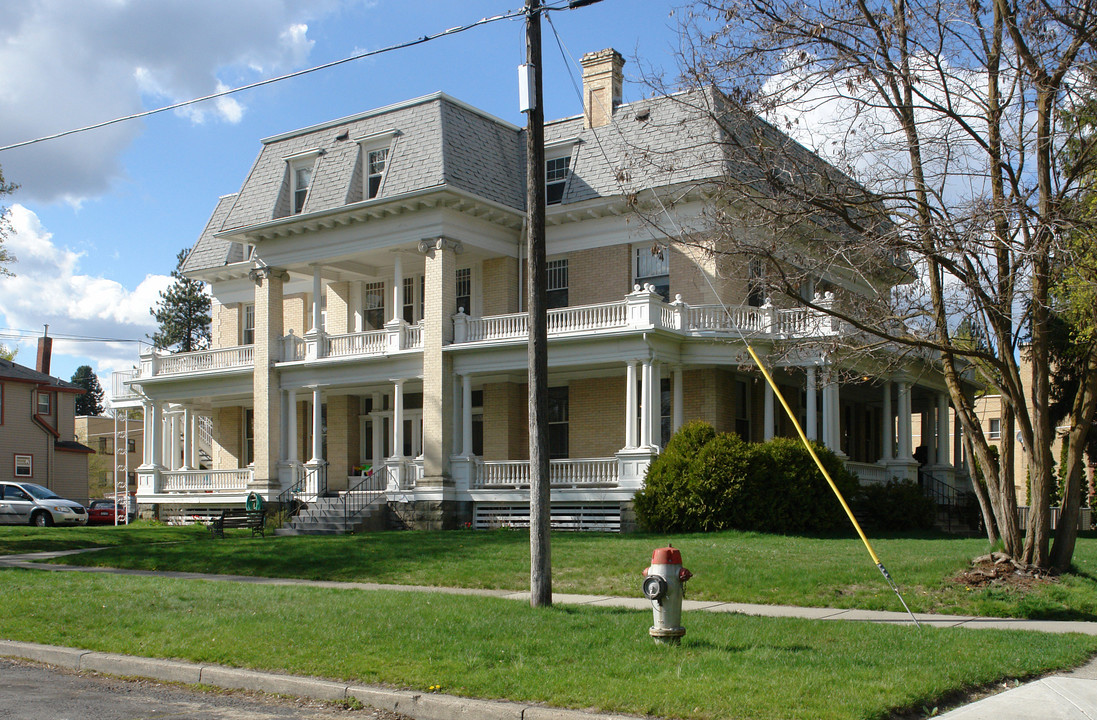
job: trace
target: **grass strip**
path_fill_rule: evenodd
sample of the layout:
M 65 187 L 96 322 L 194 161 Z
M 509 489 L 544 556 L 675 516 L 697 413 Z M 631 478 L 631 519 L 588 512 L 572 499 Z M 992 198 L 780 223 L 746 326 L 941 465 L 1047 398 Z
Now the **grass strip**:
M 58 551 L 97 547 L 113 547 L 154 543 L 194 541 L 210 534 L 202 525 L 180 526 L 168 526 L 146 521 L 139 521 L 129 525 L 112 526 L 57 527 L 41 528 L 23 525 L 15 526 L 0 526 L 0 555 Z
M 899 611 L 903 609 L 856 538 L 783 536 L 729 531 L 675 536 L 637 534 L 553 533 L 553 589 L 558 592 L 637 596 L 641 570 L 649 564 L 652 549 L 671 543 L 682 550 L 685 565 L 696 574 L 687 587 L 690 599 Z M 244 530 L 223 540 L 137 548 L 130 546 L 58 561 L 93 566 L 238 574 L 259 576 L 518 590 L 528 589 L 529 537 L 523 530 L 372 533 L 351 536 L 251 538 Z M 1097 537 L 1080 537 L 1075 554 L 1075 573 L 1023 592 L 998 586 L 973 590 L 947 581 L 967 566 L 970 559 L 989 550 L 985 540 L 938 536 L 874 537 L 874 544 L 913 611 L 1045 619 L 1097 620 Z
M 904 627 L 692 613 L 685 617 L 688 633 L 680 647 L 657 646 L 647 635 L 651 613 L 608 608 L 554 606 L 546 611 L 495 598 L 278 586 L 5 570 L 0 575 L 6 613 L 0 614 L 0 637 L 144 656 L 169 658 L 426 690 L 436 684 L 446 693 L 676 718 L 721 718 L 847 720 L 887 717 L 892 710 L 930 706 L 949 694 L 1011 678 L 1021 678 L 1079 664 L 1097 650 L 1097 638 L 1018 632 Z

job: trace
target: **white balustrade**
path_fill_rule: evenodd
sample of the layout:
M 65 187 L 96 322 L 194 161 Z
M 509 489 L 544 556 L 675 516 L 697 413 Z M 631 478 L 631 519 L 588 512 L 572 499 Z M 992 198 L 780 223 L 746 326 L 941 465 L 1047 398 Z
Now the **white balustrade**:
M 185 353 L 179 353 L 162 356 L 153 356 L 152 374 L 157 376 L 237 368 L 251 366 L 254 361 L 254 345 L 234 347 Z
M 627 322 L 626 304 L 621 301 L 615 302 L 553 309 L 547 312 L 547 331 L 551 335 L 626 327 Z M 528 334 L 528 312 L 466 319 L 468 342 L 520 338 L 526 338 Z
M 418 324 L 413 326 L 406 327 L 404 349 L 422 349 L 423 345 L 423 332 L 422 321 Z
M 845 466 L 851 473 L 855 473 L 863 483 L 878 484 L 886 484 L 891 478 L 892 474 L 886 466 L 872 463 L 863 463 L 847 461 Z
M 618 482 L 618 462 L 616 458 L 595 458 L 591 459 L 569 459 L 549 460 L 549 479 L 551 487 L 597 487 L 616 486 Z M 477 461 L 472 484 L 473 489 L 489 489 L 494 488 L 505 489 L 528 488 L 530 481 L 529 461 Z
M 131 370 L 127 371 L 117 371 L 112 373 L 111 388 L 111 399 L 114 400 L 139 398 L 138 394 L 125 382 L 135 380 L 138 376 L 137 371 Z
M 161 491 L 166 493 L 170 492 L 179 493 L 192 493 L 238 491 L 245 490 L 251 478 L 251 469 L 234 469 L 232 470 L 187 470 L 165 471 L 161 472 Z
M 383 330 L 377 330 L 355 333 L 327 336 L 328 347 L 325 356 L 376 355 L 384 353 L 386 349 L 387 332 Z

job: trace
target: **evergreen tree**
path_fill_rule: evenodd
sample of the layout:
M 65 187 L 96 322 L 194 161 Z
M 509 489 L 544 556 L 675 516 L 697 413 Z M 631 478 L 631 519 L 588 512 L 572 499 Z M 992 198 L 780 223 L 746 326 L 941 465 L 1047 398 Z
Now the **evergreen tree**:
M 75 414 L 97 416 L 103 413 L 102 399 L 104 393 L 96 375 L 88 365 L 83 365 L 78 367 L 71 379 L 72 383 L 85 389 L 85 394 L 76 397 L 75 406 Z
M 186 277 L 180 272 L 188 253 L 184 248 L 177 256 L 177 265 L 170 275 L 176 280 L 167 290 L 160 293 L 161 300 L 150 312 L 159 324 L 159 330 L 150 338 L 157 349 L 173 348 L 182 352 L 206 349 L 210 345 L 211 303 L 210 296 L 206 293 L 204 283 Z
M 10 221 L 8 216 L 9 212 L 8 207 L 0 206 L 0 277 L 15 275 L 10 270 L 8 266 L 16 261 L 16 258 L 5 248 L 3 244 L 6 237 L 11 231 Z M 12 193 L 18 186 L 15 184 L 5 182 L 2 170 L 0 168 L 0 196 Z

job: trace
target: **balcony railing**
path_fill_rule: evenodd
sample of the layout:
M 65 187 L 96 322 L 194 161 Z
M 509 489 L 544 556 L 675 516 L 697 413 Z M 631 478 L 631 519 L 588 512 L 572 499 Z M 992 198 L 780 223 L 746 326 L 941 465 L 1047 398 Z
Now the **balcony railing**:
M 549 481 L 552 488 L 613 487 L 618 484 L 618 459 L 613 457 L 607 458 L 550 460 Z M 528 488 L 530 483 L 529 461 L 477 461 L 471 484 L 473 489 L 521 489 Z
M 126 383 L 136 379 L 138 375 L 137 370 L 131 370 L 127 371 L 117 371 L 112 373 L 111 382 L 111 401 L 130 400 L 137 399 L 141 396 Z
M 241 491 L 245 490 L 251 478 L 251 469 L 235 469 L 233 470 L 185 470 L 165 471 L 161 473 L 161 491 L 167 493 L 195 493 Z
M 171 375 L 251 367 L 254 361 L 254 345 L 248 345 L 228 348 L 162 355 L 155 352 L 142 357 L 140 375 L 142 377 Z

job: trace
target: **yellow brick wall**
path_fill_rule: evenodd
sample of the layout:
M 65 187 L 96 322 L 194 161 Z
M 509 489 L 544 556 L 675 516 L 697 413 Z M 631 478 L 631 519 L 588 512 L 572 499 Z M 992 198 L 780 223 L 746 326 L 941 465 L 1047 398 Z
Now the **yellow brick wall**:
M 350 306 L 350 282 L 345 282 L 329 283 L 326 288 L 326 332 L 330 334 L 346 334 L 353 328 L 353 318 Z
M 243 438 L 243 407 L 229 407 L 215 408 L 211 414 L 212 426 L 212 457 L 213 469 L 237 469 L 244 465 L 242 456 L 243 452 L 242 444 Z
M 211 314 L 212 318 L 211 338 L 213 348 L 219 348 L 234 347 L 240 345 L 240 328 L 242 305 L 238 303 L 223 305 L 214 301 Z
M 718 432 L 729 432 L 734 430 L 735 386 L 735 377 L 733 373 L 720 369 L 683 370 L 683 421 L 701 420 L 712 424 Z
M 486 316 L 518 312 L 519 275 L 517 258 L 502 257 L 483 260 L 481 277 L 482 287 L 482 314 Z
M 527 384 L 505 383 L 484 383 L 483 390 L 484 439 L 483 456 L 485 460 L 521 460 L 528 459 L 528 421 Z
M 607 302 L 621 300 L 631 289 L 631 271 L 629 249 L 629 245 L 617 245 L 568 253 L 566 256 L 553 256 L 552 259 L 568 257 L 568 279 L 569 285 L 568 304 L 573 306 Z
M 311 327 L 309 320 L 311 309 L 306 302 L 308 294 L 300 293 L 284 297 L 283 305 L 283 315 L 284 333 L 289 334 L 290 330 L 299 337 L 305 334 Z
M 610 457 L 625 445 L 625 375 L 621 376 L 574 380 L 569 383 L 569 456 L 575 458 Z
M 347 490 L 347 478 L 351 473 L 360 456 L 360 436 L 358 421 L 359 400 L 357 396 L 347 395 L 332 395 L 327 398 L 327 452 L 329 488 L 333 490 Z

